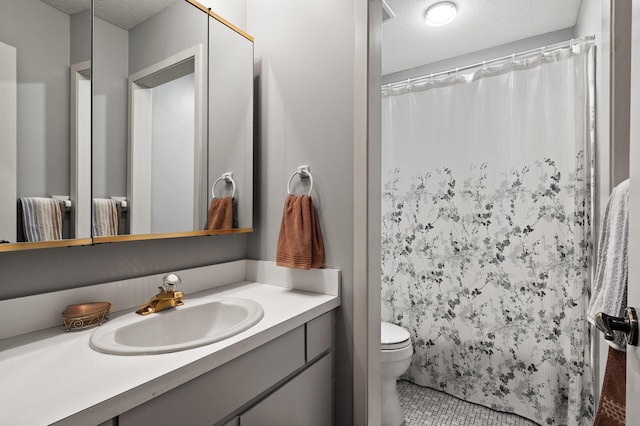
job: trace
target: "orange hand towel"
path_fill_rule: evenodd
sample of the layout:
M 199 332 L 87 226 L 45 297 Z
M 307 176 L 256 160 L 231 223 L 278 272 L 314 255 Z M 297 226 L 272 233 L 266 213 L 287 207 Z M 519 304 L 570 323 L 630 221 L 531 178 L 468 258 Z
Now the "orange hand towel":
M 221 198 L 216 198 L 212 199 L 208 209 L 208 230 L 229 229 L 233 229 L 233 201 L 231 196 Z
M 311 198 L 309 196 L 310 211 L 312 223 L 312 236 L 311 245 L 312 257 L 311 268 L 323 268 L 325 264 L 324 248 L 323 243 L 321 230 L 314 206 Z
M 609 347 L 607 360 L 600 399 L 593 426 L 625 426 L 626 406 L 626 353 Z
M 300 196 L 288 195 L 285 203 L 277 247 L 276 264 L 280 266 L 301 269 L 324 267 L 324 250 L 320 228 L 311 199 L 307 195 Z

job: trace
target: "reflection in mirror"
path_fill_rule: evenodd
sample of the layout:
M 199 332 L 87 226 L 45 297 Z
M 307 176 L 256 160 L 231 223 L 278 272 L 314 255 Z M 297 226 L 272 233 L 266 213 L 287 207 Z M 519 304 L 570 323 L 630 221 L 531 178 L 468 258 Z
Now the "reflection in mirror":
M 204 48 L 201 44 L 193 48 L 188 49 L 136 73 L 129 77 L 130 142 L 129 147 L 130 168 L 129 175 L 128 199 L 132 200 L 130 214 L 132 234 L 145 234 L 193 231 L 205 222 L 202 218 L 200 177 L 204 168 L 201 164 L 204 158 L 201 154 L 203 147 L 206 128 L 203 118 L 206 105 L 204 95 Z
M 221 197 L 221 204 L 225 200 L 231 204 L 233 220 L 227 221 L 225 226 L 210 229 L 217 229 L 231 227 L 252 227 L 253 174 L 253 40 L 231 30 L 223 23 L 213 18 L 209 18 L 209 45 L 210 59 L 209 82 L 209 136 L 208 167 L 209 197 Z M 216 202 L 213 198 L 210 207 L 210 217 L 212 205 Z M 217 186 L 214 184 L 222 177 Z
M 252 167 L 253 45 L 251 40 L 233 29 L 231 24 L 214 21 L 223 28 L 208 39 L 208 13 L 195 2 L 180 0 L 154 0 L 145 2 L 145 12 L 115 11 L 105 2 L 98 3 L 95 10 L 93 184 L 94 207 L 93 224 L 94 242 L 115 241 L 128 239 L 207 234 L 211 232 L 207 215 L 212 183 L 225 172 L 232 172 L 238 185 L 235 205 L 242 216 L 237 226 L 250 228 L 252 215 Z M 242 53 L 237 52 L 239 44 L 234 37 L 246 40 Z M 225 79 L 216 85 L 212 82 L 218 74 Z M 219 185 L 219 190 L 227 190 L 226 185 Z M 213 51 L 213 39 L 219 46 Z
M 90 48 L 90 0 L 75 1 L 71 4 L 57 0 L 3 0 L 0 16 L 0 187 L 0 241 L 13 243 L 34 242 L 39 244 L 11 245 L 3 246 L 0 250 L 29 248 L 46 246 L 48 241 L 63 240 L 62 245 L 88 243 L 88 240 L 68 241 L 72 239 L 86 239 L 91 236 L 88 224 L 90 200 L 89 196 L 90 162 L 88 157 L 83 159 L 90 151 L 90 89 L 91 83 Z M 88 186 L 78 185 L 78 178 Z

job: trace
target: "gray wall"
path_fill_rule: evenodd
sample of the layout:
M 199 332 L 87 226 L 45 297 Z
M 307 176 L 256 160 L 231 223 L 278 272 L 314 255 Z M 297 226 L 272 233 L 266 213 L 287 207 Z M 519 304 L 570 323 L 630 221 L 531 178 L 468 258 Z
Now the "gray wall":
M 87 246 L 43 249 L 0 253 L 0 271 L 2 271 L 2 285 L 0 285 L 0 300 L 107 282 L 240 259 L 245 258 L 245 235 L 222 235 L 218 236 L 178 238 L 174 239 L 116 243 Z
M 174 54 L 201 43 L 205 46 L 207 45 L 207 15 L 184 1 L 178 1 L 160 13 L 145 21 L 129 31 L 129 44 L 128 48 L 129 62 L 129 75 L 159 62 Z
M 354 3 L 337 0 L 326 2 L 310 2 L 247 0 L 247 31 L 255 37 L 256 125 L 254 208 L 254 233 L 248 236 L 247 253 L 249 258 L 275 260 L 278 236 L 289 175 L 300 165 L 309 164 L 314 180 L 313 199 L 322 229 L 328 267 L 342 269 L 342 306 L 336 317 L 335 388 L 336 425 L 352 425 L 353 399 L 353 276 L 354 192 L 353 175 L 354 153 L 354 61 L 355 45 L 354 28 L 355 16 Z
M 127 162 L 128 114 L 127 82 L 128 76 L 198 43 L 206 44 L 207 22 L 206 15 L 194 7 L 183 1 L 178 1 L 160 13 L 145 21 L 131 30 L 127 31 L 97 18 L 94 22 L 94 71 L 93 75 L 94 91 L 93 166 L 93 197 L 125 196 L 127 192 Z
M 239 228 L 252 228 L 253 216 L 251 206 L 253 202 L 253 112 L 254 108 L 253 97 L 253 43 L 244 37 L 230 30 L 220 22 L 212 19 L 210 25 L 209 51 L 210 55 L 209 83 L 208 140 L 208 189 L 224 172 L 232 172 L 236 187 L 236 211 Z M 216 196 L 231 194 L 232 185 L 216 184 Z M 210 190 L 207 196 L 211 199 Z
M 112 196 L 126 196 L 126 191 L 128 119 L 127 113 L 128 95 L 127 81 L 128 75 L 128 53 L 129 33 L 124 30 L 95 17 L 94 22 L 94 60 L 92 72 L 93 92 L 93 108 L 92 151 L 93 155 L 92 174 L 93 198 L 108 198 Z
M 90 35 L 91 27 L 91 15 L 89 10 L 77 13 L 70 16 L 71 24 L 71 37 L 70 58 L 71 64 L 74 64 L 89 60 L 91 59 L 91 39 Z
M 3 0 L 0 12 L 0 41 L 17 48 L 18 112 L 17 135 L 17 166 L 18 170 L 17 189 L 18 196 L 36 196 L 65 195 L 69 194 L 69 76 L 70 54 L 70 17 L 37 0 Z

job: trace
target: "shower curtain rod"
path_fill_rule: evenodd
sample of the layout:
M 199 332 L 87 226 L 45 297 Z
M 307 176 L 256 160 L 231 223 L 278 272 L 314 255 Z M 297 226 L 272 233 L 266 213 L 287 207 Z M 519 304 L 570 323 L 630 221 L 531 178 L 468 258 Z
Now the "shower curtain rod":
M 493 59 L 449 70 L 407 79 L 383 85 L 382 90 L 391 89 L 412 83 L 430 79 L 437 76 L 446 75 L 467 70 L 510 59 L 522 58 L 533 54 L 548 51 L 552 51 L 572 46 L 577 42 L 583 41 L 587 42 L 595 40 L 595 35 L 588 35 L 577 38 L 553 44 L 516 53 Z

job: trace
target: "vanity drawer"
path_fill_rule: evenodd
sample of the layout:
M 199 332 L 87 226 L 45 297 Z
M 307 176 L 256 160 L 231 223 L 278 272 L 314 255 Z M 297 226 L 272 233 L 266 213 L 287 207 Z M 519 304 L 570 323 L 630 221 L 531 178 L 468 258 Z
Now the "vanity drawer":
M 330 311 L 306 323 L 306 361 L 309 362 L 316 358 L 324 352 L 331 350 L 333 343 L 333 333 L 334 325 L 333 316 L 333 311 Z
M 196 425 L 212 425 L 273 386 L 305 364 L 305 330 L 302 326 L 288 333 L 179 387 L 155 398 L 142 405 L 120 415 L 119 426 L 137 426 L 151 423 L 155 426 Z

